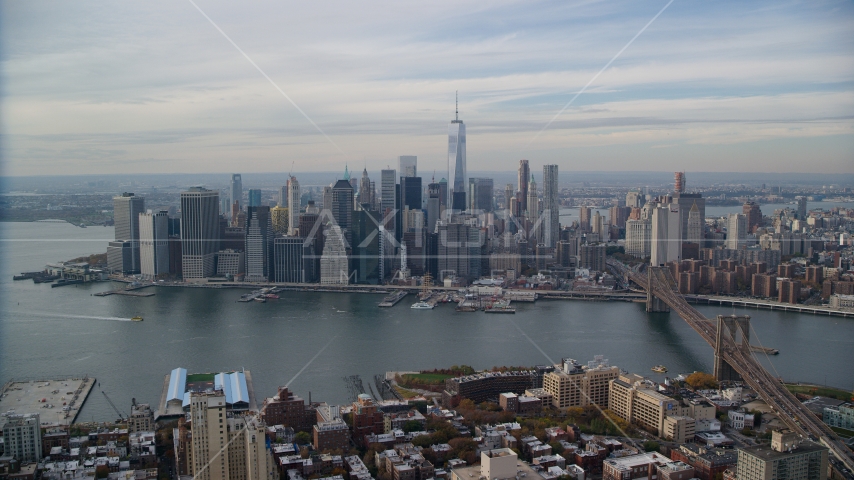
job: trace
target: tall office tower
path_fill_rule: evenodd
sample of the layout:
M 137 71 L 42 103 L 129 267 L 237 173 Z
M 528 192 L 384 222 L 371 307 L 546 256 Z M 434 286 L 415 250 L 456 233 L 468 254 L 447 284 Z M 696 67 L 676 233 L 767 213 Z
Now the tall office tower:
M 366 204 L 373 205 L 373 192 L 372 183 L 365 168 L 361 177 L 360 182 L 359 188 L 358 203 L 362 205 Z
M 241 174 L 232 174 L 231 182 L 231 186 L 230 205 L 238 204 L 238 212 L 243 205 L 242 196 L 243 198 L 242 179 Z
M 680 261 L 682 245 L 681 219 L 679 213 L 679 206 L 674 204 L 660 206 L 654 209 L 652 215 L 652 223 L 650 258 L 650 265 L 659 266 L 672 261 Z
M 449 146 L 448 167 L 450 187 L 448 204 L 451 209 L 461 211 L 466 209 L 466 202 L 465 200 L 467 183 L 466 164 L 466 139 L 465 126 L 462 120 L 459 119 L 457 101 L 456 115 L 455 119 L 450 123 L 449 130 Z
M 248 195 L 248 206 L 250 207 L 261 206 L 261 189 L 250 189 Z
M 40 425 L 40 418 L 39 414 L 28 414 L 26 415 L 11 415 L 5 419 L 6 423 L 2 427 L 5 448 L 4 455 L 14 457 L 20 463 L 37 463 L 42 457 L 42 435 Z
M 684 193 L 685 187 L 685 172 L 675 172 L 674 177 L 675 180 L 674 185 L 674 193 Z
M 289 228 L 289 219 L 290 213 L 288 207 L 281 207 L 277 206 L 270 208 L 270 212 L 272 225 L 272 231 L 277 235 L 287 235 Z
M 140 272 L 146 279 L 154 279 L 157 275 L 169 272 L 169 256 L 168 233 L 169 225 L 168 212 L 164 210 L 154 213 L 150 210 L 139 215 L 140 239 Z
M 640 208 L 644 202 L 643 197 L 641 193 L 636 191 L 629 191 L 626 196 L 626 206 L 633 208 Z
M 314 267 L 314 243 L 309 241 L 302 237 L 288 236 L 282 236 L 274 239 L 274 247 L 275 281 L 287 283 L 309 283 L 315 281 Z
M 492 178 L 469 178 L 468 193 L 470 209 L 483 211 L 487 213 L 493 211 L 493 197 L 494 183 Z
M 694 203 L 689 210 L 686 241 L 690 243 L 694 243 L 702 246 L 704 238 L 704 219 L 700 216 L 700 211 L 696 203 Z
M 320 259 L 320 283 L 327 285 L 349 284 L 348 265 L 348 257 L 346 251 L 344 233 L 339 225 L 332 224 L 327 226 L 328 232 L 325 239 L 322 255 Z
M 593 214 L 591 221 L 591 233 L 599 235 L 600 240 L 604 234 L 605 225 L 604 220 L 604 216 L 600 215 L 599 211 L 597 209 Z
M 630 220 L 626 222 L 626 235 L 625 250 L 626 254 L 641 258 L 645 258 L 650 256 L 651 226 L 651 222 L 644 220 Z
M 515 197 L 514 193 L 514 189 L 512 184 L 506 184 L 504 191 L 504 209 L 512 212 L 512 202 Z
M 409 155 L 399 156 L 399 171 L 401 177 L 417 177 L 417 156 Z
M 277 204 L 278 207 L 287 207 L 288 203 L 287 202 L 288 199 L 287 194 L 287 185 L 284 185 L 279 188 L 279 196 Z
M 295 176 L 291 176 L 288 180 L 288 202 L 289 206 L 288 215 L 288 230 L 287 232 L 289 236 L 295 236 L 298 228 L 301 202 L 301 196 L 300 185 Z
M 690 193 L 678 192 L 670 196 L 665 196 L 662 203 L 667 204 L 678 204 L 680 213 L 682 226 L 683 241 L 687 240 L 688 230 L 688 217 L 692 206 L 696 204 L 698 208 L 701 221 L 705 222 L 705 200 L 700 193 Z
M 560 233 L 559 213 L 558 165 L 543 165 L 543 200 L 544 230 L 543 243 L 548 247 L 556 247 L 558 242 Z
M 579 265 L 580 267 L 603 272 L 606 271 L 606 244 L 602 243 L 591 243 L 581 245 L 579 255 Z
M 480 276 L 480 232 L 478 228 L 456 223 L 447 224 L 440 223 L 438 229 L 438 272 L 440 281 L 449 276 L 455 275 L 469 281 L 476 279 Z
M 828 448 L 824 446 L 802 438 L 797 434 L 787 430 L 772 432 L 771 445 L 766 444 L 738 449 L 737 472 L 736 479 L 741 480 L 810 480 L 827 478 L 828 464 Z
M 380 211 L 381 215 L 385 216 L 387 211 L 390 212 L 396 208 L 397 199 L 396 201 L 395 186 L 397 182 L 396 170 L 392 169 L 385 169 L 381 171 L 381 188 Z
M 444 214 L 444 212 L 448 207 L 448 201 L 449 195 L 448 182 L 444 177 L 439 181 L 440 191 L 441 195 L 440 196 L 441 213 Z
M 115 241 L 130 241 L 131 256 L 129 265 L 123 265 L 122 270 L 123 273 L 135 273 L 139 272 L 140 266 L 139 243 L 139 215 L 145 211 L 144 206 L 144 198 L 125 192 L 121 196 L 113 197 L 115 230 Z M 219 206 L 217 201 L 216 207 L 218 212 Z
M 378 211 L 365 208 L 354 213 L 353 224 L 353 240 L 352 255 L 350 259 L 350 270 L 354 283 L 371 284 L 378 284 L 380 280 L 380 272 L 379 268 L 380 260 L 380 243 L 381 237 L 378 224 L 380 220 Z
M 273 250 L 272 249 L 273 237 L 271 212 L 269 206 L 250 206 L 247 210 L 247 224 L 245 245 L 246 275 L 248 281 L 257 282 L 265 282 L 273 278 L 272 265 Z
M 347 242 L 346 245 L 352 245 L 352 218 L 354 207 L 354 192 L 352 187 L 347 180 L 338 180 L 332 188 L 332 203 L 330 209 L 333 217 L 342 231 Z
M 743 206 L 743 213 L 746 217 L 747 225 L 747 232 L 753 232 L 755 228 L 762 225 L 762 214 L 759 205 L 754 202 L 747 201 Z
M 591 207 L 587 206 L 579 206 L 579 230 L 584 233 L 591 231 L 591 219 L 592 211 Z
M 527 206 L 526 215 L 527 218 L 532 225 L 536 223 L 539 213 L 538 209 L 539 205 L 538 196 L 537 185 L 534 179 L 533 175 L 531 175 L 530 180 L 527 186 L 527 199 L 525 205 Z
M 727 224 L 727 234 L 725 242 L 726 249 L 738 249 L 743 245 L 747 234 L 747 217 L 743 214 L 736 214 L 732 213 L 728 215 Z
M 231 211 L 231 207 L 229 203 L 229 199 L 228 192 L 224 191 L 220 191 L 220 215 L 221 215 L 227 218 L 230 216 Z
M 276 465 L 271 452 L 266 443 L 266 426 L 264 422 L 250 416 L 226 416 L 225 395 L 221 389 L 202 393 L 194 392 L 190 394 L 190 415 L 192 419 L 192 437 L 184 448 L 189 451 L 189 474 L 198 480 L 268 480 L 277 474 Z
M 427 233 L 434 233 L 436 224 L 441 215 L 441 194 L 440 185 L 437 183 L 429 183 L 428 187 L 427 214 Z
M 218 192 L 201 187 L 191 187 L 189 190 L 181 193 L 181 224 L 180 231 L 182 247 L 182 269 L 184 279 L 198 279 L 212 276 L 215 272 L 215 256 L 219 248 Z
M 402 207 L 414 210 L 421 210 L 422 206 L 422 181 L 421 177 L 413 176 L 400 176 L 400 188 L 402 195 Z
M 519 161 L 518 178 L 518 190 L 521 194 L 521 212 L 527 212 L 528 183 L 531 176 L 528 160 L 523 159 Z
M 797 199 L 797 216 L 799 220 L 805 220 L 807 217 L 807 197 L 803 196 L 799 196 Z
M 616 227 L 622 230 L 625 229 L 625 224 L 629 217 L 631 213 L 631 208 L 622 206 L 613 206 L 609 208 L 609 221 L 611 225 Z

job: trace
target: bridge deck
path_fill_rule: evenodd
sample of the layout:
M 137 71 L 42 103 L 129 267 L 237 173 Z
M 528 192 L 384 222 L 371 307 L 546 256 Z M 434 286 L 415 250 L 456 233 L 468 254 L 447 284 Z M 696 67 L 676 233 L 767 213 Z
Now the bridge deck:
M 750 351 L 746 351 L 737 344 L 732 336 L 728 334 L 724 338 L 725 344 L 722 350 L 722 357 L 743 379 L 753 390 L 757 392 L 791 429 L 804 437 L 809 437 L 822 443 L 849 469 L 854 471 L 854 458 L 851 451 L 830 428 L 819 419 L 788 391 L 779 379 L 774 377 L 758 362 Z M 649 267 L 646 274 L 631 271 L 627 272 L 629 279 L 665 303 L 691 326 L 713 349 L 716 343 L 717 329 L 716 325 L 691 306 L 677 290 L 675 281 L 667 268 L 657 267 Z

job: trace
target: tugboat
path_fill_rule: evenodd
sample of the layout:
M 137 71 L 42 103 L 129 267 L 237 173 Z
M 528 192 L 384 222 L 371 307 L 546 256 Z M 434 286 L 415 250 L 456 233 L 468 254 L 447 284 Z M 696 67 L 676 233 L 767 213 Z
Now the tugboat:
M 135 322 L 139 322 L 143 321 L 143 317 L 141 316 L 135 316 L 130 319 Z
M 667 372 L 667 368 L 665 366 L 661 365 L 657 365 L 653 367 L 652 368 L 651 370 L 657 373 L 665 373 Z

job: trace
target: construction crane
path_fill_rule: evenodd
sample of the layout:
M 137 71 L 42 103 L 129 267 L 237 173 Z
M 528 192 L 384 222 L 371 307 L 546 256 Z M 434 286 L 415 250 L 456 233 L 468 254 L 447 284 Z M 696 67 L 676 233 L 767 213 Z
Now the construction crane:
M 108 396 L 105 391 L 101 390 L 101 392 L 104 396 L 111 407 L 112 407 L 119 417 L 117 423 L 124 421 L 124 419 L 128 417 L 122 414 L 116 406 L 111 400 Z

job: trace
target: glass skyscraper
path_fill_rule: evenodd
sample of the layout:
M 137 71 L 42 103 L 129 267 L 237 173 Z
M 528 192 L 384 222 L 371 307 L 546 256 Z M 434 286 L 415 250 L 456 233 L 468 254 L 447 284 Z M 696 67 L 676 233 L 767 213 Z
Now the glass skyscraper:
M 466 175 L 466 141 L 465 126 L 462 120 L 459 120 L 457 107 L 456 114 L 456 118 L 449 124 L 449 148 L 448 167 L 450 183 L 449 187 L 449 204 L 453 210 L 466 210 L 466 203 L 465 199 L 467 186 Z

